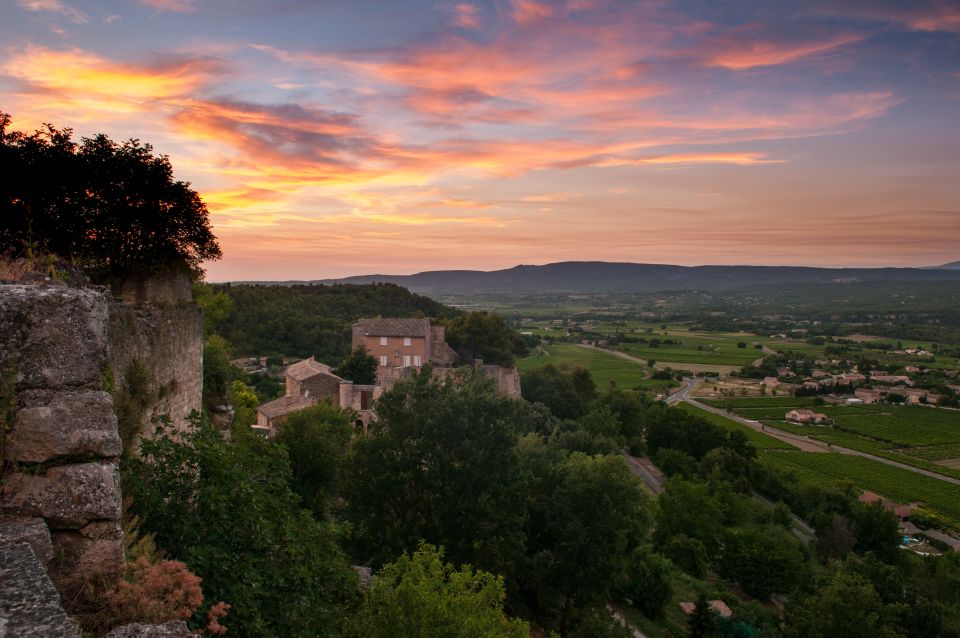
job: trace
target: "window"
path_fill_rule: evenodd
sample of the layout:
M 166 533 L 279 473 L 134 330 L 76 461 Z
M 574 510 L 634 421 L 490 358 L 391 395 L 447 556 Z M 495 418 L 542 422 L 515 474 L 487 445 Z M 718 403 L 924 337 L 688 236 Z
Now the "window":
M 411 337 L 404 337 L 403 340 L 403 345 L 408 347 L 412 345 L 412 342 Z
M 422 359 L 420 355 L 415 355 L 414 358 L 414 365 L 418 367 L 422 365 Z
M 388 345 L 388 338 L 384 336 L 381 336 L 380 339 L 380 344 L 381 346 L 385 346 Z
M 387 355 L 381 355 L 380 358 L 380 366 L 386 367 L 388 364 L 387 359 L 388 361 L 388 359 Z
M 406 366 L 410 366 L 411 364 L 411 356 L 409 355 L 404 355 L 403 358 L 403 365 Z

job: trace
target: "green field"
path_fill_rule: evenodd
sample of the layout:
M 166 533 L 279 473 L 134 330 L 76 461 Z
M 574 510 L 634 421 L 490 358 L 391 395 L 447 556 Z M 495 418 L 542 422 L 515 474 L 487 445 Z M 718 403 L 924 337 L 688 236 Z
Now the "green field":
M 920 502 L 946 519 L 955 527 L 960 527 L 960 486 L 890 466 L 862 457 L 828 453 L 812 453 L 796 451 L 767 451 L 760 454 L 764 463 L 794 472 L 798 477 L 826 487 L 834 486 L 837 481 L 848 480 L 860 489 L 873 491 L 901 503 Z
M 945 475 L 960 478 L 960 469 L 935 463 L 935 461 L 960 457 L 960 412 L 919 406 L 897 406 L 875 405 L 840 406 L 827 405 L 814 408 L 834 420 L 834 427 L 806 426 L 785 421 L 785 412 L 798 407 L 810 407 L 812 400 L 783 397 L 770 399 L 733 399 L 733 406 L 735 414 L 793 433 L 807 436 L 833 444 L 865 452 Z M 715 401 L 714 405 L 724 405 L 724 401 Z
M 624 389 L 638 388 L 658 392 L 666 391 L 679 384 L 669 381 L 658 381 L 645 378 L 647 370 L 641 365 L 604 352 L 569 344 L 556 344 L 543 347 L 546 354 L 540 354 L 518 360 L 517 365 L 522 372 L 550 363 L 559 367 L 570 366 L 579 366 L 589 370 L 598 389 L 602 390 L 608 387 L 611 382 Z
M 696 416 L 701 417 L 714 424 L 726 430 L 742 432 L 753 445 L 759 450 L 770 449 L 791 450 L 795 449 L 793 446 L 778 439 L 757 431 L 733 420 L 724 417 L 701 409 L 688 403 L 682 403 L 677 404 L 678 408 Z

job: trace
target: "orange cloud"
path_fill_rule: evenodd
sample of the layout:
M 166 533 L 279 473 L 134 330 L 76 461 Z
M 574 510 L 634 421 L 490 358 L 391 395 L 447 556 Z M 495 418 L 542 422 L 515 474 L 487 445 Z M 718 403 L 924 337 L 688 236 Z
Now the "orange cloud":
M 10 55 L 0 68 L 0 72 L 37 88 L 50 104 L 65 107 L 72 103 L 100 111 L 119 113 L 130 113 L 143 111 L 147 102 L 166 100 L 190 94 L 206 82 L 213 73 L 219 70 L 221 63 L 208 59 L 172 59 L 148 65 L 137 65 L 117 63 L 77 48 L 56 50 L 29 44 L 22 52 Z

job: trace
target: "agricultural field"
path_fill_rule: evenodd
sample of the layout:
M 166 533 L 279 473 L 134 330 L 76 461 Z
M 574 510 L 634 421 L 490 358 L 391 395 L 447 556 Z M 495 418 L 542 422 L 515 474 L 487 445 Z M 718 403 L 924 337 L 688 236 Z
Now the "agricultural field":
M 555 344 L 542 347 L 542 353 L 518 360 L 517 365 L 521 372 L 551 363 L 559 367 L 570 366 L 578 366 L 589 369 L 599 391 L 607 388 L 612 381 L 618 388 L 630 389 L 636 388 L 657 392 L 665 392 L 679 385 L 675 382 L 647 379 L 648 369 L 641 365 L 605 352 L 569 344 Z
M 900 503 L 921 502 L 927 508 L 936 512 L 955 528 L 960 528 L 960 486 L 905 470 L 890 466 L 862 457 L 830 453 L 810 453 L 795 451 L 762 451 L 761 462 L 794 472 L 800 478 L 825 486 L 833 486 L 838 481 L 849 480 L 859 489 L 873 491 Z
M 701 409 L 688 403 L 682 402 L 675 407 L 702 418 L 726 430 L 742 432 L 753 445 L 759 450 L 771 449 L 784 450 L 795 450 L 795 447 L 778 439 L 757 431 L 733 420 L 724 417 Z
M 812 406 L 812 400 L 786 397 L 765 399 L 758 398 L 717 401 L 715 405 L 732 405 L 735 414 L 793 433 L 807 436 L 833 444 L 873 454 L 946 475 L 960 478 L 960 416 L 957 411 L 917 406 L 861 405 L 853 406 L 841 406 L 825 405 L 814 408 L 834 420 L 834 427 L 803 425 L 785 422 L 785 413 L 791 409 Z

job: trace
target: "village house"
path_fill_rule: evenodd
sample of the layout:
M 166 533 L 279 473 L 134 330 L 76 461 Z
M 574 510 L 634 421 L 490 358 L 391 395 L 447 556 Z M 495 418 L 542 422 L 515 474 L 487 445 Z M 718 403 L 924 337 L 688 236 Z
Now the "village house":
M 791 422 L 803 424 L 820 424 L 830 420 L 826 414 L 818 413 L 808 409 L 795 409 L 786 413 L 786 420 Z
M 775 377 L 765 377 L 761 383 L 768 388 L 777 388 L 780 384 L 779 380 Z
M 368 354 L 376 359 L 380 368 L 421 367 L 426 361 L 434 365 L 445 366 L 453 364 L 457 359 L 457 353 L 445 342 L 445 327 L 432 325 L 428 318 L 371 318 L 359 320 L 352 328 L 352 345 L 354 349 L 361 347 L 366 348 Z
M 875 373 L 871 373 L 871 380 L 882 383 L 893 384 L 902 383 L 908 385 L 913 385 L 913 381 L 910 377 L 903 375 L 893 375 L 873 372 Z
M 325 400 L 338 407 L 353 410 L 357 415 L 357 426 L 365 429 L 373 418 L 375 401 L 401 379 L 408 378 L 427 363 L 431 364 L 433 377 L 447 378 L 454 369 L 449 366 L 457 361 L 457 353 L 446 343 L 444 327 L 432 325 L 429 319 L 377 318 L 360 320 L 352 326 L 352 345 L 354 349 L 362 347 L 378 362 L 376 382 L 371 385 L 356 384 L 335 374 L 329 365 L 317 361 L 312 357 L 290 365 L 285 371 L 285 396 L 259 406 L 256 430 L 273 437 L 278 425 L 290 414 Z M 496 365 L 486 365 L 478 359 L 472 365 L 493 379 L 497 392 L 515 398 L 520 396 L 519 374 L 516 368 L 506 368 Z
M 882 400 L 885 393 L 879 389 L 863 388 L 857 388 L 854 393 L 856 398 L 862 401 L 866 404 L 874 404 L 879 402 Z

